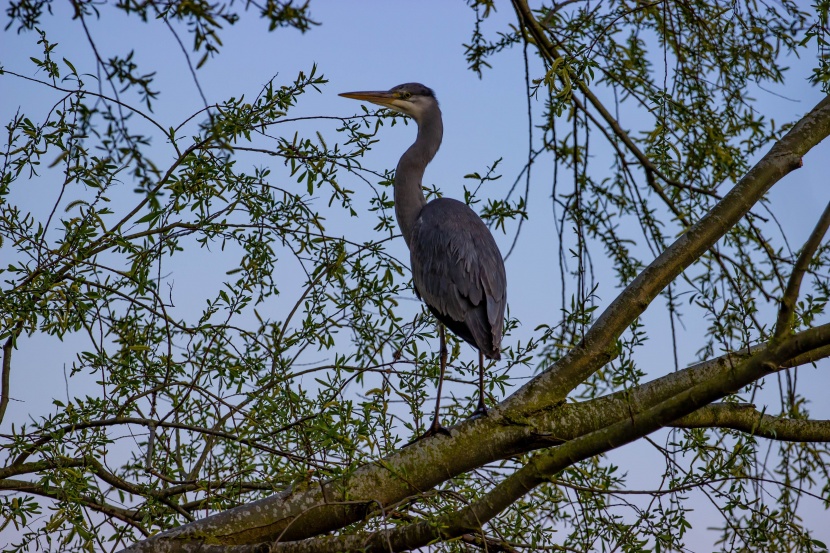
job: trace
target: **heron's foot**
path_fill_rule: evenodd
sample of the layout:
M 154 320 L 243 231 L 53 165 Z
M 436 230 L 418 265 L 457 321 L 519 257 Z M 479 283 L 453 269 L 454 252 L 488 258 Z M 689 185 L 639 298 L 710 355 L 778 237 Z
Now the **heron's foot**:
M 407 443 L 402 447 L 407 447 L 415 443 L 427 438 L 434 436 L 438 434 L 442 434 L 448 436 L 452 434 L 435 419 L 428 429 L 424 433 Z
M 468 420 L 474 420 L 482 417 L 486 417 L 488 414 L 488 410 L 482 401 L 475 410 L 471 414 L 468 418 Z

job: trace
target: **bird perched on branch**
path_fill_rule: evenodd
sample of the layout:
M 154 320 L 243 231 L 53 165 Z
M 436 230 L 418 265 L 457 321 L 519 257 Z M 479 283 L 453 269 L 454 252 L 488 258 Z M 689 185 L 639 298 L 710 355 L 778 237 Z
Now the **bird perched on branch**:
M 394 200 L 397 221 L 410 252 L 413 281 L 416 292 L 439 321 L 440 349 L 440 370 L 434 418 L 429 428 L 419 439 L 441 432 L 446 433 L 439 420 L 439 413 L 442 385 L 447 363 L 447 352 L 444 325 L 479 351 L 479 401 L 473 416 L 485 415 L 487 411 L 484 399 L 484 357 L 499 361 L 506 300 L 506 275 L 502 257 L 491 233 L 479 216 L 466 204 L 450 198 L 435 199 L 427 203 L 422 190 L 422 181 L 425 169 L 435 155 L 442 141 L 443 127 L 441 112 L 433 91 L 420 83 L 406 83 L 385 91 L 342 92 L 343 97 L 370 102 L 413 117 L 418 126 L 417 138 L 398 161 L 394 184 Z

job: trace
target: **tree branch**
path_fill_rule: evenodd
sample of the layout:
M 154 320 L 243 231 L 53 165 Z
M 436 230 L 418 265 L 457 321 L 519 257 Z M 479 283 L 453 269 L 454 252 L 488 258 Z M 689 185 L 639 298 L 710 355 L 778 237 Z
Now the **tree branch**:
M 485 523 L 538 485 L 548 480 L 561 470 L 575 463 L 616 448 L 662 427 L 665 421 L 678 418 L 694 410 L 696 406 L 702 406 L 775 370 L 789 359 L 830 343 L 830 324 L 809 330 L 745 360 L 731 371 L 725 371 L 717 378 L 707 380 L 640 413 L 629 413 L 628 417 L 609 426 L 537 454 L 523 467 L 497 485 L 481 499 L 459 511 L 440 518 L 436 521 L 424 521 L 413 526 L 395 529 L 373 535 L 367 551 L 400 551 L 424 545 L 435 539 L 447 539 L 458 536 L 461 532 Z M 324 551 L 323 549 L 287 549 L 283 551 L 299 552 Z M 353 535 L 343 540 L 350 545 Z M 384 544 L 388 544 L 391 549 L 383 549 Z
M 776 339 L 791 331 L 794 323 L 795 309 L 803 276 L 806 272 L 830 225 L 830 202 L 824 211 L 801 251 L 794 266 L 793 271 L 788 281 L 786 290 L 782 296 L 774 333 Z
M 58 459 L 41 460 L 29 463 L 19 464 L 6 467 L 0 468 L 0 480 L 24 474 L 30 474 L 58 468 L 80 467 L 86 464 L 83 459 L 69 458 L 56 458 Z
M 0 376 L 0 423 L 3 421 L 9 400 L 10 380 L 11 362 L 11 358 L 13 346 L 16 335 L 13 333 L 6 341 L 2 349 L 3 353 L 2 362 L 2 373 Z
M 30 445 L 12 462 L 12 466 L 23 463 L 27 457 L 36 451 L 40 447 L 53 440 L 55 435 L 61 435 L 86 429 L 123 425 L 141 425 L 149 428 L 154 427 L 173 428 L 210 436 L 214 436 L 246 445 L 274 455 L 284 457 L 296 462 L 307 461 L 303 457 L 282 451 L 248 438 L 242 438 L 233 433 L 186 424 L 166 421 L 158 421 L 150 419 L 134 417 L 113 417 L 115 418 L 84 422 L 63 426 L 58 430 L 54 430 Z
M 731 371 L 724 371 L 716 378 L 708 379 L 641 412 L 628 412 L 627 416 L 615 423 L 551 449 L 534 455 L 526 465 L 497 485 L 482 498 L 457 512 L 409 526 L 396 528 L 370 534 L 311 539 L 293 543 L 274 544 L 271 550 L 283 553 L 322 553 L 326 551 L 357 549 L 370 552 L 402 551 L 426 545 L 435 539 L 452 539 L 481 526 L 537 486 L 548 480 L 561 470 L 577 462 L 614 449 L 662 427 L 665 421 L 683 413 L 694 411 L 696 405 L 701 406 L 775 370 L 789 359 L 830 343 L 830 324 L 800 334 L 775 347 L 769 347 L 746 359 Z M 826 421 L 825 438 L 830 431 L 830 421 Z
M 796 442 L 830 442 L 830 420 L 785 419 L 765 414 L 757 410 L 753 404 L 738 404 L 718 403 L 706 406 L 673 422 L 670 426 L 678 428 L 727 428 L 774 440 Z
M 135 528 L 145 536 L 150 535 L 142 524 L 140 518 L 136 519 L 136 511 L 120 508 L 101 501 L 94 497 L 78 494 L 72 496 L 72 501 L 86 506 L 91 509 L 116 518 Z M 62 489 L 51 487 L 45 487 L 32 482 L 10 479 L 0 479 L 0 489 L 34 494 L 49 498 L 58 501 L 68 500 Z
M 770 344 L 759 345 L 746 352 L 737 352 L 710 360 L 655 380 L 627 393 L 618 393 L 581 404 L 564 404 L 524 421 L 509 420 L 495 410 L 486 419 L 463 424 L 452 429 L 453 439 L 430 440 L 413 446 L 379 463 L 363 474 L 364 467 L 353 476 L 340 493 L 355 498 L 363 487 L 354 484 L 366 479 L 378 484 L 375 497 L 381 496 L 386 483 L 384 477 L 394 464 L 400 467 L 401 457 L 421 446 L 420 456 L 429 455 L 432 460 L 455 442 L 472 435 L 471 442 L 481 444 L 484 437 L 495 459 L 553 444 L 563 444 L 550 450 L 559 452 L 565 467 L 574 462 L 574 443 L 583 443 L 592 436 L 589 442 L 604 449 L 600 453 L 622 445 L 607 437 L 621 430 L 629 431 L 635 421 L 649 420 L 655 430 L 672 418 L 670 413 L 655 411 L 662 405 L 673 405 L 688 412 L 699 402 L 705 402 L 707 396 L 700 395 L 700 386 L 716 386 L 715 396 L 722 397 L 741 386 L 739 367 L 752 366 L 756 372 L 744 374 L 744 380 L 763 376 L 778 368 L 784 368 L 830 355 L 830 325 L 797 333 L 775 351 Z M 512 480 L 509 488 L 503 488 L 458 512 L 437 520 L 422 521 L 376 533 L 348 536 L 332 536 L 268 544 L 263 540 L 247 545 L 207 545 L 190 532 L 178 536 L 167 532 L 168 538 L 154 544 L 155 537 L 128 550 L 135 551 L 198 551 L 202 553 L 251 553 L 261 551 L 300 552 L 326 551 L 356 548 L 372 551 L 394 551 L 420 546 L 436 539 L 446 539 L 473 534 L 487 521 L 535 486 L 550 478 L 533 473 L 531 464 L 509 477 L 523 471 L 521 476 Z M 276 517 L 292 517 L 279 536 L 280 541 L 297 535 L 314 536 L 314 532 L 306 529 L 305 522 L 313 522 L 315 512 L 319 514 L 345 505 L 315 505 L 316 488 L 282 492 L 285 502 L 269 521 L 273 525 Z M 272 497 L 253 504 L 253 511 L 259 512 L 262 506 L 278 508 Z M 411 472 L 406 480 L 413 486 L 420 485 L 419 474 Z M 192 528 L 225 515 L 220 514 L 182 528 Z M 245 519 L 244 506 L 227 512 Z M 307 506 L 290 516 L 291 504 Z M 466 445 L 457 450 L 456 456 L 469 450 Z M 333 490 L 336 482 L 319 484 Z M 439 470 L 457 469 L 439 463 Z M 355 508 L 372 503 L 352 502 Z M 406 464 L 397 474 L 405 474 L 409 468 Z M 212 541 L 226 543 L 213 534 Z M 250 528 L 250 520 L 239 525 Z M 227 543 L 241 543 L 228 537 Z

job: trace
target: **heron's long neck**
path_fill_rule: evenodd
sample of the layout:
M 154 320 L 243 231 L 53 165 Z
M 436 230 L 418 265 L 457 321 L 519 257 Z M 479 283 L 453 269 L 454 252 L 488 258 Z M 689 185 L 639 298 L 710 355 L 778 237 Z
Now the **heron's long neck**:
M 426 166 L 434 157 L 441 143 L 443 134 L 443 128 L 440 109 L 436 108 L 426 113 L 418 125 L 418 134 L 416 140 L 402 156 L 397 167 L 394 188 L 394 196 L 396 216 L 400 229 L 408 247 L 413 227 L 418 215 L 426 202 L 422 189 L 422 180 Z

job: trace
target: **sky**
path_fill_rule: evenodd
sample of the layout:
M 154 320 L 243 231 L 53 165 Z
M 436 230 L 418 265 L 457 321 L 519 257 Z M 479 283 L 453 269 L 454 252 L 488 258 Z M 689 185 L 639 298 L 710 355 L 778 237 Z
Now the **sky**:
M 463 44 L 469 41 L 475 17 L 463 2 L 428 1 L 410 2 L 339 2 L 320 0 L 312 2 L 313 18 L 323 23 L 304 35 L 288 28 L 272 33 L 252 14 L 223 33 L 224 51 L 199 71 L 199 80 L 209 103 L 243 94 L 253 97 L 268 79 L 276 75 L 279 82 L 291 82 L 299 71 L 308 72 L 315 63 L 329 81 L 320 94 L 310 94 L 292 115 L 351 115 L 359 111 L 358 103 L 336 96 L 341 91 L 385 89 L 404 82 L 419 81 L 435 89 L 444 115 L 444 141 L 424 180 L 439 187 L 448 196 L 461 197 L 465 174 L 484 171 L 499 158 L 503 178 L 492 185 L 492 197 L 499 197 L 512 183 L 526 161 L 528 128 L 522 49 L 514 49 L 491 59 L 492 66 L 481 80 L 466 67 Z M 551 167 L 541 164 L 534 168 L 530 203 L 531 217 L 523 229 L 523 239 L 507 263 L 510 312 L 523 322 L 514 339 L 525 339 L 537 325 L 559 321 L 560 305 L 556 241 L 549 220 Z M 102 52 L 135 49 L 138 65 L 155 69 L 162 94 L 154 108 L 157 119 L 173 126 L 203 105 L 175 39 L 160 26 L 138 25 L 110 9 L 102 9 L 102 19 L 90 29 Z M 73 344 L 57 343 L 35 336 L 26 339 L 16 354 L 11 386 L 14 398 L 1 431 L 30 414 L 48 412 L 51 399 L 81 393 L 85 380 L 65 381 L 63 372 Z M 794 248 L 798 248 L 827 202 L 826 162 L 830 145 L 825 142 L 804 158 L 804 168 L 785 178 L 768 196 Z M 760 108 L 779 123 L 790 122 L 814 107 L 822 93 L 805 82 L 812 59 L 792 59 L 792 75 L 780 89 L 756 92 Z M 667 311 L 659 299 L 643 317 L 653 339 L 639 352 L 643 366 L 653 377 L 672 371 Z M 17 109 L 43 117 L 48 105 L 41 88 L 17 79 L 0 77 L 0 121 L 7 122 Z M 91 61 L 88 45 L 76 20 L 68 24 L 69 4 L 57 3 L 52 8 L 57 16 L 46 23 L 49 39 L 58 43 L 61 57 Z M 34 34 L 19 35 L 10 30 L 0 34 L 0 63 L 7 69 L 34 76 L 29 56 L 41 56 Z M 383 128 L 379 142 L 366 157 L 368 166 L 391 168 L 414 137 L 414 125 Z M 654 471 L 644 455 L 662 468 L 661 460 L 633 445 L 612 453 L 611 458 L 630 472 L 632 487 L 648 487 Z M 693 362 L 699 343 L 693 338 L 706 330 L 702 321 L 688 320 L 679 347 L 681 368 Z M 51 182 L 33 182 L 18 200 L 36 212 L 52 204 L 41 199 L 54 193 Z M 718 521 L 702 502 L 689 546 L 711 547 L 712 537 L 705 529 Z M 827 363 L 816 369 L 806 368 L 798 375 L 805 390 L 827 390 L 830 383 Z M 818 538 L 830 543 L 826 510 L 807 508 L 804 519 Z M 206 259 L 195 253 L 189 267 L 180 267 L 179 281 L 204 280 L 207 286 L 211 277 L 203 275 Z M 370 229 L 355 228 L 352 221 L 329 220 L 329 231 L 342 225 L 341 235 L 370 237 Z M 484 27 L 485 34 L 514 21 L 506 3 Z M 613 300 L 616 290 L 610 277 L 600 280 L 599 301 L 601 307 Z M 812 407 L 815 417 L 830 418 L 830 406 L 816 398 Z M 513 235 L 495 234 L 503 253 L 509 249 Z M 314 122 L 326 136 L 332 135 L 337 124 Z M 408 257 L 402 238 L 392 249 L 402 260 Z M 602 164 L 606 152 L 597 147 L 591 161 Z

